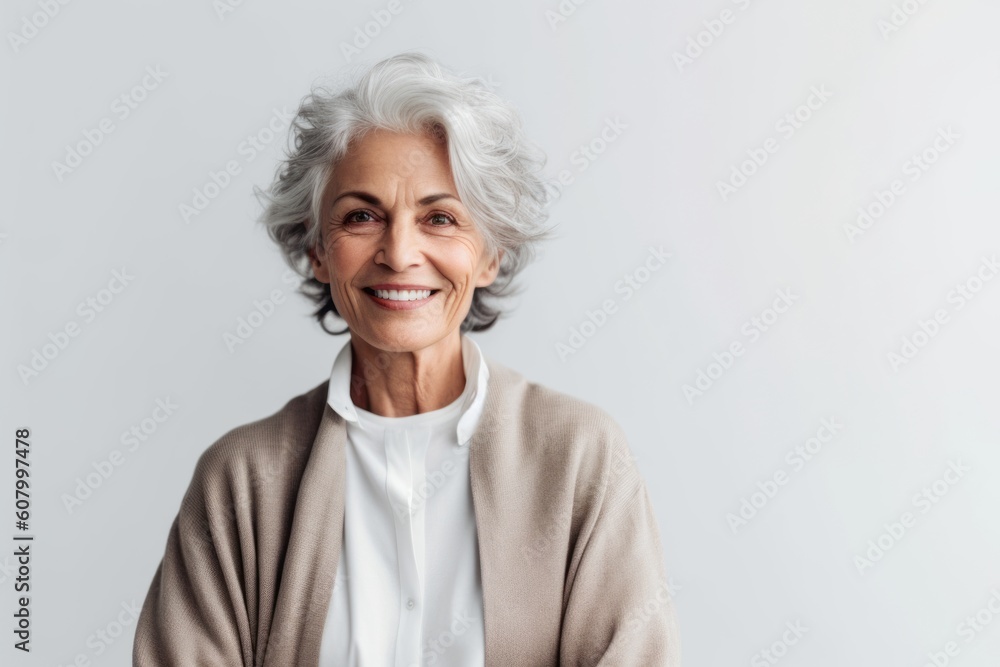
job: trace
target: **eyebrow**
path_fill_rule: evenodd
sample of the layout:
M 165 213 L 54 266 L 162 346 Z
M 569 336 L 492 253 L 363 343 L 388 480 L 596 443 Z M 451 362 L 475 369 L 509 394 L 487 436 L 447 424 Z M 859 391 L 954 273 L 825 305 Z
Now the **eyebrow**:
M 375 206 L 382 206 L 381 202 L 378 198 L 371 194 L 363 191 L 347 191 L 339 195 L 331 202 L 331 206 L 344 197 L 354 197 Z M 452 199 L 459 201 L 456 196 L 446 193 L 438 193 L 423 197 L 417 203 L 422 206 L 430 205 L 442 199 Z

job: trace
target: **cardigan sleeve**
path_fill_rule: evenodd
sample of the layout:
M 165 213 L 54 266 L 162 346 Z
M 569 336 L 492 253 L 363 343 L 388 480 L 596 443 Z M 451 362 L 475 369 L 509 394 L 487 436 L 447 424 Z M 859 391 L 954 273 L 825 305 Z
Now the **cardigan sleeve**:
M 570 569 L 560 644 L 560 667 L 680 667 L 680 639 L 673 603 L 665 573 L 663 550 L 651 500 L 644 482 L 635 467 L 623 434 L 617 429 L 601 481 L 592 485 L 598 501 L 591 511 L 597 515 L 582 531 Z
M 176 667 L 182 665 L 213 665 L 221 667 L 253 667 L 254 660 L 240 571 L 239 545 L 235 538 L 234 506 L 219 479 L 215 478 L 207 451 L 200 457 L 178 513 L 169 531 L 164 555 L 154 575 L 137 622 L 132 657 L 134 667 Z

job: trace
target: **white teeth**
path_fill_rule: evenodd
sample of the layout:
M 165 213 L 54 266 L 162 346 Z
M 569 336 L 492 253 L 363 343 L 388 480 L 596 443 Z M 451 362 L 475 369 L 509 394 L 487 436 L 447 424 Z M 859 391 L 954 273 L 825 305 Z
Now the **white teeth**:
M 374 290 L 378 297 L 389 300 L 406 301 L 422 299 L 429 297 L 432 290 Z

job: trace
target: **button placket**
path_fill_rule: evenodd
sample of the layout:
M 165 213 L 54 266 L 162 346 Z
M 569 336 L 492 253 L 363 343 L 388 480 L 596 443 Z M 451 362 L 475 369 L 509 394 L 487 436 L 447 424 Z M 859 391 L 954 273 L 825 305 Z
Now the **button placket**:
M 421 645 L 422 615 L 416 601 L 422 589 L 419 565 L 422 561 L 423 551 L 422 511 L 412 512 L 414 487 L 420 483 L 423 473 L 423 462 L 418 443 L 411 442 L 409 430 L 387 429 L 385 433 L 385 445 L 387 468 L 386 491 L 390 504 L 406 510 L 394 513 L 399 583 L 399 619 L 396 639 L 395 664 L 401 667 L 411 664 L 415 658 L 419 660 Z

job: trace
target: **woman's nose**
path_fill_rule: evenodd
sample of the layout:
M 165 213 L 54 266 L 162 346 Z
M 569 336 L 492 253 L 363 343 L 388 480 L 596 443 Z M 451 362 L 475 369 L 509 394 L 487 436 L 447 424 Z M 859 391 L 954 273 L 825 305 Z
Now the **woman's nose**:
M 382 253 L 382 263 L 397 272 L 401 272 L 408 267 L 419 263 L 422 257 L 421 239 L 414 215 L 410 214 L 395 215 L 387 226 L 380 239 L 380 249 Z

